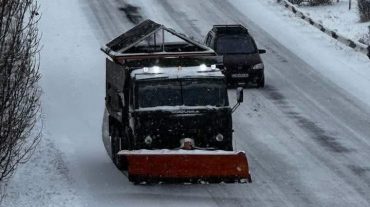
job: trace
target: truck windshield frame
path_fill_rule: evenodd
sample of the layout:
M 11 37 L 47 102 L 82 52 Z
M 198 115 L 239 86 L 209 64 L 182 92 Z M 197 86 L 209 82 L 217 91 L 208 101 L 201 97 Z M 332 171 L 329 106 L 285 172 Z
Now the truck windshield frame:
M 223 79 L 187 79 L 156 80 L 140 81 L 136 83 L 136 104 L 135 108 L 145 108 L 169 106 L 203 106 L 222 107 L 229 106 L 226 86 Z
M 218 37 L 216 42 L 215 49 L 217 53 L 221 55 L 226 54 L 252 54 L 257 53 L 257 47 L 255 43 L 252 38 L 252 37 L 244 35 L 225 35 Z

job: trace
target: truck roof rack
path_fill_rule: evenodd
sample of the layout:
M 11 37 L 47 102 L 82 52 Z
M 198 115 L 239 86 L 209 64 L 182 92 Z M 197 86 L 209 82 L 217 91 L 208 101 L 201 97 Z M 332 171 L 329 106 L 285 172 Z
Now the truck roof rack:
M 179 57 L 188 57 L 211 56 L 217 56 L 217 54 L 210 48 L 189 38 L 184 35 L 151 20 L 146 20 L 114 39 L 100 49 L 115 61 L 122 63 L 128 60 L 135 60 L 155 58 L 161 58 L 170 57 L 174 58 Z

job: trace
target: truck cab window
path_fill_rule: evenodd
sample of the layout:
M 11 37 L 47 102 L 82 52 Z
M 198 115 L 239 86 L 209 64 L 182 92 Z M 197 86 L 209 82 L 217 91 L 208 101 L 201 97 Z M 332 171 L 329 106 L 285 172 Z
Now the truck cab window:
M 211 106 L 215 106 L 220 107 L 228 105 L 226 98 L 227 97 L 226 88 L 220 83 L 222 80 L 213 81 L 199 80 L 187 80 L 182 82 L 182 90 L 184 105 L 189 106 L 204 106 L 206 105 Z
M 176 81 L 146 81 L 140 83 L 138 87 L 138 94 L 140 94 L 138 98 L 139 107 L 142 108 L 160 106 L 174 106 L 181 105 L 181 89 L 180 82 Z

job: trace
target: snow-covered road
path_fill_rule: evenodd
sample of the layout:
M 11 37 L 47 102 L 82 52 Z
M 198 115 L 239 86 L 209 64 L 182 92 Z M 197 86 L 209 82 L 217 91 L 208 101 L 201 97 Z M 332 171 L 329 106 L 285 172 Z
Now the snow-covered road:
M 43 34 L 42 71 L 43 75 L 42 86 L 44 90 L 43 103 L 46 125 L 46 134 L 40 149 L 32 161 L 20 169 L 9 189 L 10 197 L 5 201 L 4 206 L 299 206 L 370 206 L 370 107 L 369 72 L 370 64 L 366 58 L 337 44 L 318 31 L 286 16 L 273 1 L 212 0 L 131 0 L 130 2 L 141 7 L 144 16 L 174 28 L 179 31 L 201 40 L 213 24 L 242 22 L 248 27 L 257 40 L 259 47 L 267 49 L 267 54 L 263 56 L 268 84 L 265 89 L 245 89 L 245 101 L 234 115 L 235 147 L 240 150 L 245 150 L 249 156 L 253 180 L 253 184 L 187 185 L 170 185 L 136 186 L 128 182 L 126 177 L 117 170 L 106 154 L 101 139 L 104 108 L 104 55 L 98 50 L 101 45 L 133 26 L 119 9 L 124 3 L 120 0 L 52 0 L 42 2 L 43 20 L 41 27 Z M 37 165 L 47 162 L 57 156 L 59 165 Z M 229 90 L 230 100 L 234 100 L 235 90 Z M 39 192 L 29 192 L 37 185 Z M 62 175 L 56 177 L 55 172 Z

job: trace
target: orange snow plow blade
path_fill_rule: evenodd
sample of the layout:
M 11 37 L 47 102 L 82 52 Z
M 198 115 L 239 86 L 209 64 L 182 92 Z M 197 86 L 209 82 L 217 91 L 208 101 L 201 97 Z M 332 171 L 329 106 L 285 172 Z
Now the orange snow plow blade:
M 143 150 L 125 151 L 125 150 L 118 153 L 122 161 L 126 163 L 128 168 L 128 177 L 131 182 L 138 183 L 159 183 L 163 182 L 168 183 L 218 183 L 222 182 L 229 183 L 242 183 L 251 182 L 247 158 L 244 152 L 225 151 L 189 150 Z

